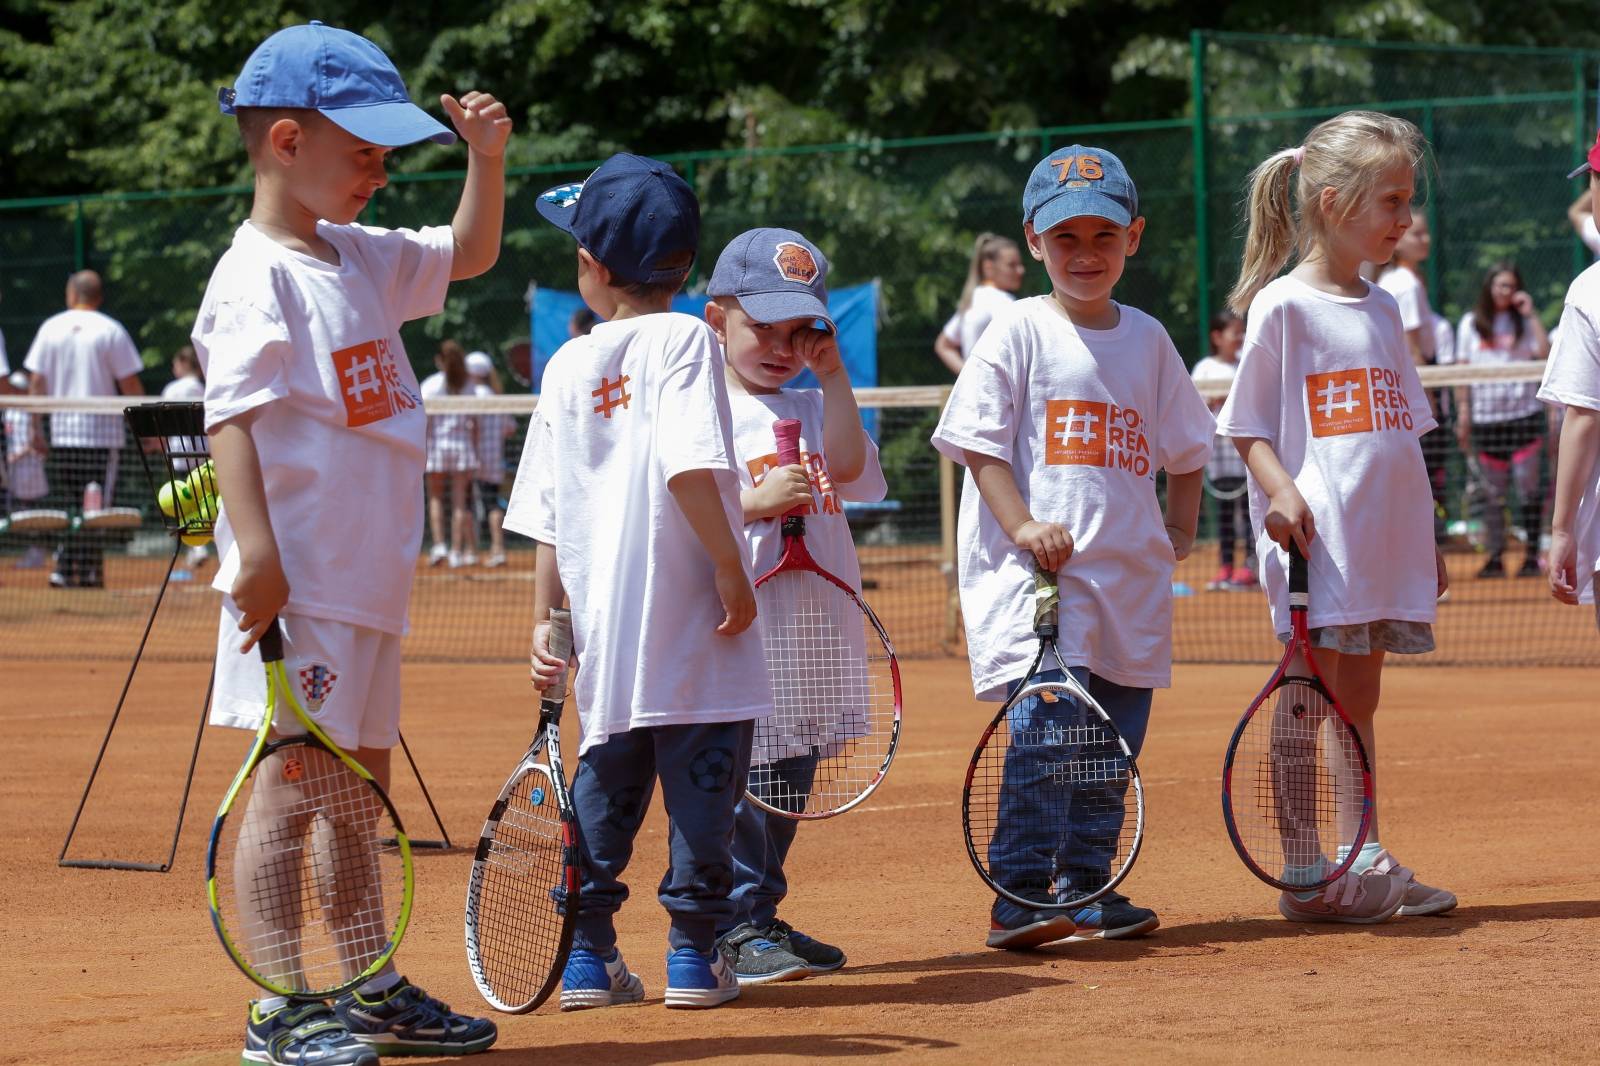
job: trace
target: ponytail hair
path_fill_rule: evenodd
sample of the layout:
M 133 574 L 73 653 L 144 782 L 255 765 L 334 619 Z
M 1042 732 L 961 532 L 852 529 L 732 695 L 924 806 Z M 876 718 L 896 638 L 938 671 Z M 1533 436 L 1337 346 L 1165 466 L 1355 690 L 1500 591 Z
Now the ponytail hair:
M 995 259 L 1007 248 L 1017 249 L 1017 243 L 1012 239 L 989 232 L 979 233 L 975 241 L 968 274 L 957 308 L 957 313 L 961 314 L 969 309 L 974 291 L 984 282 L 983 265 Z
M 459 343 L 452 339 L 446 339 L 441 342 L 437 358 L 438 364 L 445 377 L 447 391 L 452 395 L 460 393 L 466 386 L 468 378 L 465 362 L 465 352 Z
M 1300 147 L 1279 151 L 1256 167 L 1249 180 L 1248 229 L 1240 275 L 1229 296 L 1229 306 L 1242 316 L 1258 292 L 1276 277 L 1294 254 L 1303 260 L 1317 245 L 1326 242 L 1332 231 L 1364 207 L 1384 171 L 1401 164 L 1417 169 L 1424 159 L 1425 143 L 1417 126 L 1403 119 L 1370 111 L 1350 111 L 1321 123 L 1309 133 Z M 1333 188 L 1336 194 L 1328 210 L 1322 207 L 1322 189 Z

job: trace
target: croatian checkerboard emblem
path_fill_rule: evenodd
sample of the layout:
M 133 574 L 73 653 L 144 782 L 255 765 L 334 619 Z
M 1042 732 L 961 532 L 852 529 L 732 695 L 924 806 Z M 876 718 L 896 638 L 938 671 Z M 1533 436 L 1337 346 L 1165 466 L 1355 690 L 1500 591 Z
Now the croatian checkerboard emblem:
M 312 713 L 318 713 L 330 695 L 338 676 L 327 663 L 311 662 L 301 667 L 298 671 L 299 681 L 307 710 Z
M 578 203 L 581 195 L 582 183 L 572 183 L 555 187 L 542 194 L 541 198 L 561 208 L 570 208 Z
M 810 251 L 800 244 L 788 241 L 778 243 L 773 259 L 781 276 L 786 280 L 809 285 L 817 276 L 818 268 L 815 260 Z

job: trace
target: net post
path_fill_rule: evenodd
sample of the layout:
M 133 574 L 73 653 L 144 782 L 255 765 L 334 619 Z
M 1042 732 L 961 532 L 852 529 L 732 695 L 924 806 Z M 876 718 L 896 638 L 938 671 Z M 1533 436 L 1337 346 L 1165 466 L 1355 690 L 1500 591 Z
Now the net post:
M 1190 34 L 1191 61 L 1192 151 L 1194 213 L 1196 236 L 1196 314 L 1198 337 L 1197 353 L 1204 354 L 1209 350 L 1209 327 L 1211 288 L 1211 256 L 1208 201 L 1209 195 L 1208 138 L 1209 111 L 1205 92 L 1206 70 L 1205 57 L 1207 38 L 1206 31 L 1195 29 Z

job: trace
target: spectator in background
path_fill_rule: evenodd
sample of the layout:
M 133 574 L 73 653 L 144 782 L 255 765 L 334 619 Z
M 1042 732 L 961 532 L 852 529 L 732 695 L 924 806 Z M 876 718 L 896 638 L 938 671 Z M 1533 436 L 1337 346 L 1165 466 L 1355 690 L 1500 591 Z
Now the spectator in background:
M 428 519 L 433 542 L 428 564 L 434 567 L 447 560 L 451 568 L 474 565 L 477 560 L 473 553 L 471 517 L 468 505 L 468 491 L 478 468 L 476 423 L 469 413 L 428 414 L 425 463 Z M 472 395 L 474 391 L 466 366 L 464 350 L 455 340 L 442 340 L 436 359 L 437 372 L 422 381 L 419 389 L 425 401 L 435 397 Z M 445 535 L 443 494 L 447 485 L 450 497 L 450 525 L 448 542 Z
M 475 475 L 477 504 L 475 521 L 487 525 L 490 549 L 485 565 L 488 569 L 504 566 L 506 562 L 503 528 L 504 509 L 500 498 L 506 470 L 505 441 L 515 431 L 515 421 L 510 415 L 496 414 L 479 414 L 476 418 L 479 467 Z M 490 356 L 481 350 L 467 354 L 465 364 L 476 396 L 497 396 L 503 389 Z
M 1014 294 L 1021 286 L 1026 272 L 1016 241 L 990 233 L 982 233 L 976 239 L 966 282 L 956 311 L 944 326 L 934 345 L 935 352 L 953 374 L 959 373 L 967 357 L 995 314 L 1014 300 Z
M 1594 216 L 1591 190 L 1586 183 L 1584 190 L 1568 209 L 1568 219 L 1575 233 L 1593 255 L 1600 256 L 1600 228 L 1597 228 Z
M 104 298 L 102 280 L 95 271 L 85 270 L 69 276 L 65 294 L 66 310 L 47 319 L 39 328 L 23 365 L 31 372 L 30 391 L 34 395 L 67 398 L 144 394 L 138 375 L 143 366 L 138 352 L 123 325 L 99 310 Z M 97 508 L 96 496 L 107 503 L 113 498 L 124 428 L 122 415 L 64 411 L 50 414 L 48 446 L 54 455 L 54 481 L 64 509 Z M 49 579 L 54 588 L 103 586 L 103 552 L 94 535 L 73 536 L 69 531 L 57 549 L 56 568 Z M 46 448 L 41 418 L 32 420 L 36 448 Z
M 1434 317 L 1421 267 L 1431 253 L 1431 236 L 1425 214 L 1417 213 L 1396 245 L 1393 258 L 1379 270 L 1377 285 L 1391 294 L 1399 307 L 1402 325 L 1413 361 L 1418 366 L 1433 365 L 1437 362 L 1436 334 L 1433 321 Z M 1435 390 L 1428 390 L 1432 411 L 1439 425 L 1421 438 L 1420 443 L 1434 501 L 1434 528 L 1436 544 L 1446 540 L 1445 486 L 1451 436 L 1448 405 L 1441 404 Z
M 574 338 L 587 335 L 600 320 L 593 310 L 585 306 L 580 306 L 571 316 L 569 320 L 569 336 Z
M 193 347 L 186 345 L 176 350 L 169 364 L 174 378 L 162 388 L 161 397 L 164 401 L 203 403 L 205 386 L 203 372 Z M 197 438 L 180 436 L 168 439 L 169 451 L 174 453 L 173 460 L 174 472 L 179 473 L 201 464 L 201 460 L 193 458 L 203 452 L 209 452 L 209 445 L 204 437 Z M 189 570 L 197 570 L 210 561 L 210 549 L 208 544 L 190 545 L 185 557 Z
M 1487 382 L 1469 386 L 1470 397 L 1458 395 L 1457 439 L 1464 453 L 1475 457 L 1485 502 L 1485 547 L 1488 557 L 1478 576 L 1485 578 L 1506 576 L 1502 557 L 1507 541 L 1506 528 L 1507 487 L 1516 484 L 1523 530 L 1529 543 L 1517 576 L 1539 576 L 1537 547 L 1543 506 L 1542 459 L 1547 433 L 1547 413 L 1537 397 L 1538 381 L 1521 382 Z M 1546 359 L 1549 341 L 1514 262 L 1495 263 L 1485 277 L 1473 309 L 1463 316 L 1459 326 L 1455 356 L 1461 364 L 1499 364 Z
M 1255 587 L 1257 579 L 1252 566 L 1255 550 L 1246 489 L 1247 469 L 1232 441 L 1217 435 L 1213 441 L 1212 455 L 1204 470 L 1204 488 L 1216 502 L 1220 567 L 1216 575 L 1206 586 L 1209 591 Z M 1196 385 L 1231 384 L 1237 371 L 1239 351 L 1243 344 L 1245 329 L 1244 318 L 1225 308 L 1213 315 L 1209 325 L 1210 354 L 1198 361 L 1190 373 Z M 1226 399 L 1226 395 L 1205 399 L 1213 414 L 1220 411 Z M 1242 548 L 1239 565 L 1234 564 L 1236 546 Z

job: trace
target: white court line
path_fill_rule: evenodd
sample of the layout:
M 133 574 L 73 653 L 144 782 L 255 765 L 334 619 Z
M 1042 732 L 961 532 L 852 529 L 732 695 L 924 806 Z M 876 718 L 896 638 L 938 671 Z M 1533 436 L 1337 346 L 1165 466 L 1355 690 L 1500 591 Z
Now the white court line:
M 85 711 L 81 712 L 57 712 L 13 715 L 0 715 L 0 722 L 5 722 L 35 720 L 49 720 L 94 717 L 105 717 L 104 712 L 94 711 Z
M 889 805 L 885 806 L 868 806 L 862 809 L 866 812 L 887 812 L 929 808 L 936 807 L 949 807 L 958 805 L 954 799 L 945 801 L 934 801 L 915 803 Z
M 953 749 L 932 751 L 915 751 L 897 752 L 895 757 L 896 761 L 903 759 L 938 757 L 957 755 L 970 756 L 970 751 L 965 752 Z

